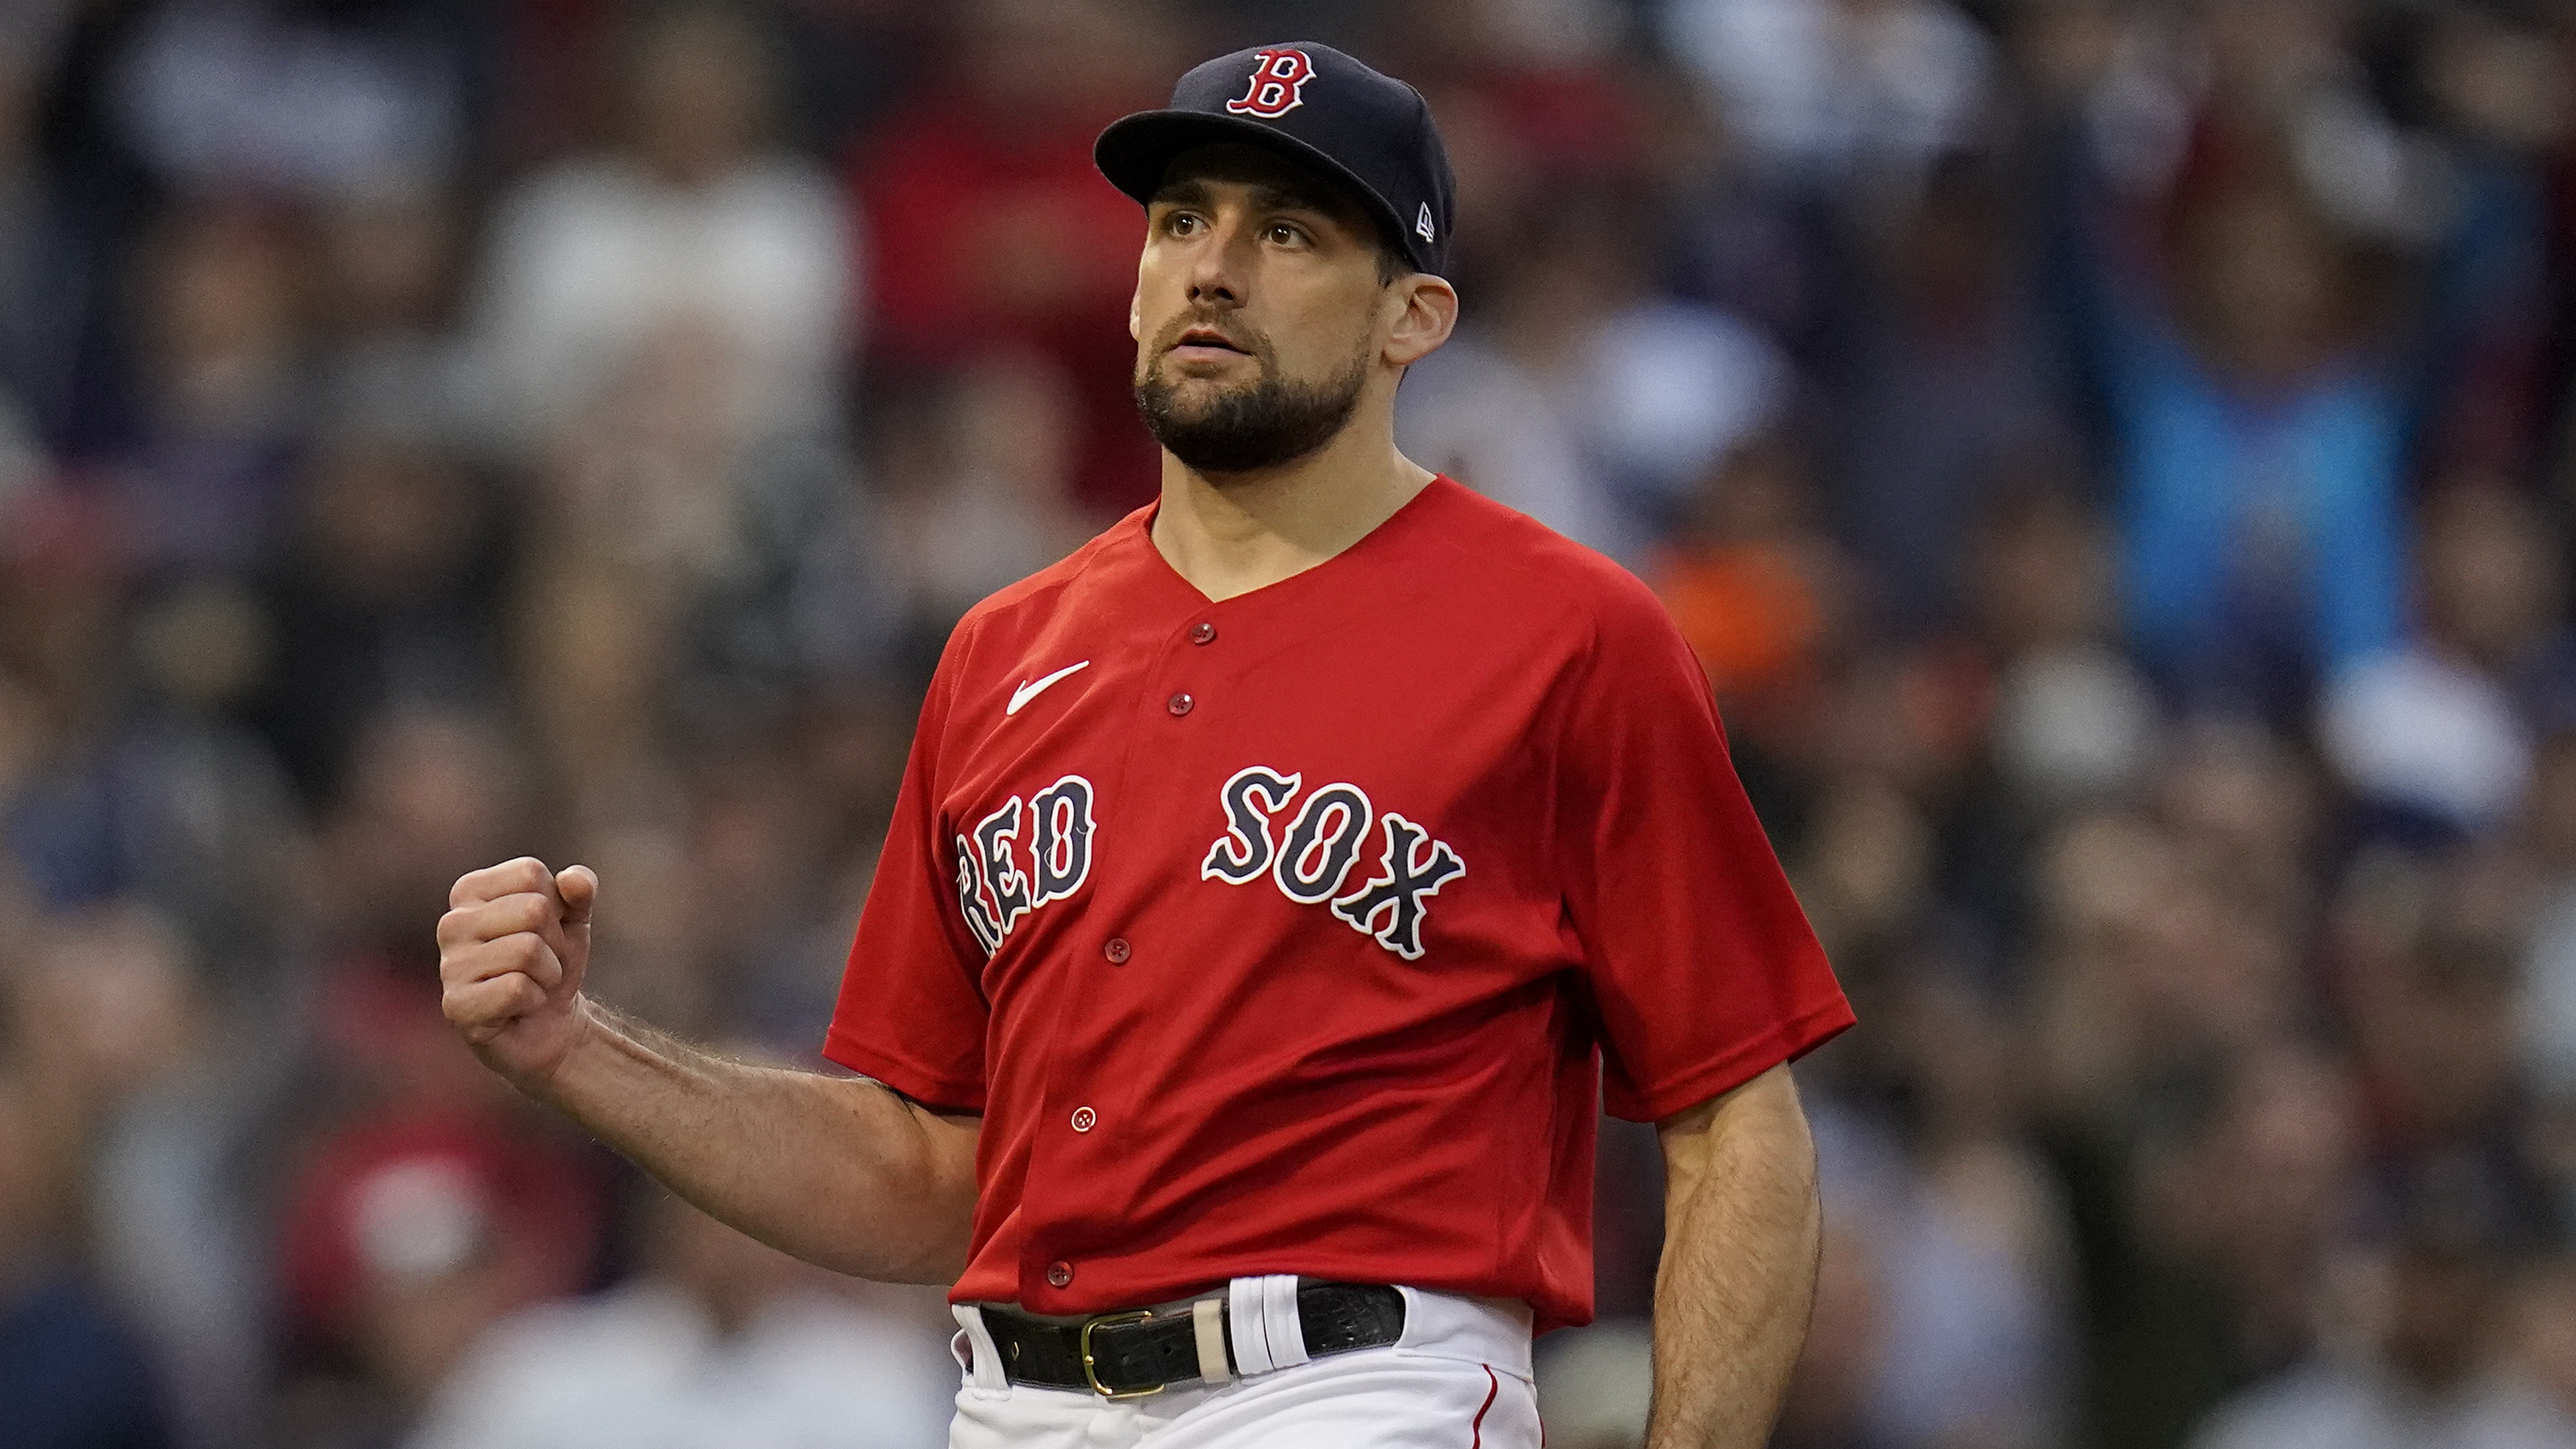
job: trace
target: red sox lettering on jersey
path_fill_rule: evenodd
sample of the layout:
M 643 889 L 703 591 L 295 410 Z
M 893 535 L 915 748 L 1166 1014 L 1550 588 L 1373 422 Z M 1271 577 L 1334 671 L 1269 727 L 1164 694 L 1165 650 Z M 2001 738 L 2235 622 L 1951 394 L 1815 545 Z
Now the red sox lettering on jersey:
M 1226 111 L 1274 119 L 1303 104 L 1303 89 L 1316 73 L 1311 60 L 1305 52 L 1291 47 L 1255 51 L 1256 64 L 1245 96 L 1226 102 Z
M 1367 794 L 1354 784 L 1332 783 L 1312 793 L 1285 826 L 1284 844 L 1277 839 L 1273 820 L 1295 801 L 1304 777 L 1254 765 L 1236 773 L 1218 794 L 1226 825 L 1202 864 L 1201 879 L 1241 885 L 1268 879 L 1290 900 L 1309 905 L 1329 903 L 1333 916 L 1406 960 L 1421 959 L 1425 899 L 1466 869 L 1454 849 L 1393 809 L 1376 816 Z M 972 833 L 955 835 L 955 885 L 961 917 L 988 957 L 998 950 L 1022 917 L 1077 892 L 1088 877 L 1094 823 L 1092 786 L 1079 775 L 1068 775 L 1023 803 L 1016 795 L 979 821 Z M 1374 873 L 1345 895 L 1341 889 L 1362 857 L 1374 825 L 1382 839 Z
M 1032 796 L 1025 811 L 1016 795 L 978 822 L 972 834 L 956 835 L 956 885 L 961 916 L 988 956 L 998 949 L 1022 916 L 1075 893 L 1089 877 L 1094 797 L 1089 781 L 1071 774 Z M 1029 868 L 1021 871 L 1014 846 L 1026 829 Z
M 830 1058 L 935 1108 L 981 1114 L 976 1221 L 955 1298 L 1071 1315 L 1173 1300 L 1240 1275 L 1287 1273 L 1525 1300 L 1543 1329 L 1589 1317 L 1592 1142 L 1599 1109 L 1650 1122 L 1696 1105 L 1835 1034 L 1852 1018 L 1727 762 L 1706 679 L 1658 603 L 1631 575 L 1448 479 L 1438 479 L 1356 546 L 1279 584 L 1211 602 L 1162 560 L 1141 510 L 1063 562 L 979 605 L 954 633 L 930 689 L 825 1049 Z
M 1269 877 L 1290 900 L 1310 905 L 1330 901 L 1332 914 L 1406 960 L 1420 959 L 1423 900 L 1466 869 L 1453 849 L 1391 809 L 1380 818 L 1384 842 L 1376 875 L 1347 896 L 1338 894 L 1370 835 L 1373 806 L 1358 786 L 1334 782 L 1311 794 L 1288 826 L 1284 845 L 1272 842 L 1272 816 L 1285 811 L 1303 784 L 1303 776 L 1254 765 L 1236 773 L 1219 792 L 1228 824 L 1202 863 L 1201 877 L 1241 885 Z

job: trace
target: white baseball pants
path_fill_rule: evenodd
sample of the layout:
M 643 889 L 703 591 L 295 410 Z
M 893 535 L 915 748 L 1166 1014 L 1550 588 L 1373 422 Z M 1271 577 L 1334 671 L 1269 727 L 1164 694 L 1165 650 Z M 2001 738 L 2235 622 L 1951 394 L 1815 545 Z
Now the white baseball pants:
M 1138 1399 L 1108 1400 L 1091 1393 L 1009 1385 L 977 1307 L 956 1306 L 961 1329 L 951 1344 L 964 1372 L 949 1449 L 1419 1449 L 1540 1449 L 1541 1433 L 1532 1378 L 1530 1316 L 1524 1304 L 1403 1288 L 1407 1319 L 1399 1342 L 1258 1372 L 1217 1385 L 1178 1387 Z M 1268 1299 L 1272 1342 L 1295 1344 L 1293 1283 L 1289 1278 L 1287 1324 L 1279 1323 L 1278 1297 Z M 1230 1291 L 1236 1307 L 1263 1294 L 1269 1279 L 1236 1279 Z

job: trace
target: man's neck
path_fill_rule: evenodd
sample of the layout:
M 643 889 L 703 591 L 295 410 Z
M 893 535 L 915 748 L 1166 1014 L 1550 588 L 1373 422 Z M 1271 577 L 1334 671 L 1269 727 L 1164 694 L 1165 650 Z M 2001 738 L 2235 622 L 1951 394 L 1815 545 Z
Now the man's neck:
M 1155 547 L 1179 574 L 1214 602 L 1271 585 L 1319 564 L 1357 543 L 1411 501 L 1435 476 L 1402 456 L 1394 447 L 1389 429 L 1362 415 L 1322 449 L 1279 467 L 1209 479 L 1164 453 L 1160 505 L 1150 533 Z

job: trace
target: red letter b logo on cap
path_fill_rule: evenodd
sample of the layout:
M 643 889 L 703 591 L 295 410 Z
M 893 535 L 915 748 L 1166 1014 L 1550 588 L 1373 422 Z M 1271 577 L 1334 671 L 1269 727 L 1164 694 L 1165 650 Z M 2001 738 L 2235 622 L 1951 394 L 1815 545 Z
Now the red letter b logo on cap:
M 1226 102 L 1227 112 L 1275 118 L 1302 104 L 1302 88 L 1315 75 L 1310 59 L 1303 51 L 1292 48 L 1256 51 L 1257 64 L 1245 97 Z

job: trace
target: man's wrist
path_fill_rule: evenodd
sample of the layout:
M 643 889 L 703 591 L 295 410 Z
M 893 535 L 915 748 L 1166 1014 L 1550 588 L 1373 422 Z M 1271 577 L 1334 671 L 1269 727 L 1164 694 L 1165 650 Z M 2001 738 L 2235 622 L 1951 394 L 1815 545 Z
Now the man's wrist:
M 523 1094 L 544 1105 L 569 1112 L 580 1093 L 580 1081 L 588 1075 L 599 1047 L 618 1034 L 614 1026 L 586 993 L 576 993 L 567 1015 L 565 1045 L 545 1067 L 511 1075 L 512 1084 Z

